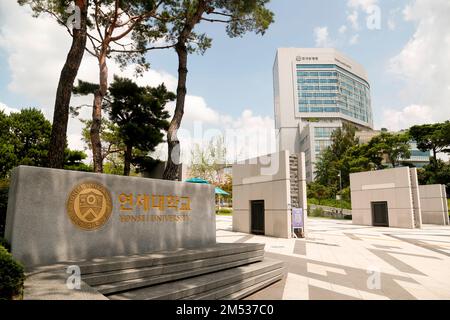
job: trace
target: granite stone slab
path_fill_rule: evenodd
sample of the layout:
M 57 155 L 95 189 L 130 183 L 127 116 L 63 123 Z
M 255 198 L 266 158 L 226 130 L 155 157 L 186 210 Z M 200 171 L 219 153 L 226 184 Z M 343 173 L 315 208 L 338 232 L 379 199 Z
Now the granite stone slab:
M 133 177 L 129 177 L 25 166 L 21 166 L 13 169 L 7 212 L 6 237 L 11 244 L 13 256 L 24 264 L 27 268 L 35 266 L 75 260 L 138 254 L 180 248 L 199 248 L 215 244 L 215 220 L 214 189 L 213 185 L 188 183 Z M 110 215 L 105 214 L 104 219 L 98 221 L 98 226 L 89 230 L 89 224 L 76 224 L 69 210 L 76 199 L 76 210 L 88 216 L 104 212 L 110 207 Z M 81 184 L 92 182 L 99 185 L 110 194 L 109 207 L 105 205 L 108 197 L 104 197 L 97 191 L 83 194 L 81 188 L 77 199 L 73 196 Z M 177 197 L 180 203 L 184 198 L 185 203 L 174 206 L 169 197 Z M 145 218 L 128 221 L 123 216 L 141 216 Z M 152 195 L 156 200 L 161 195 L 163 205 L 159 208 L 160 203 L 152 202 Z M 132 202 L 124 203 L 125 195 L 132 195 Z M 83 208 L 86 203 L 92 204 L 93 208 Z M 182 219 L 174 220 L 174 216 L 186 216 Z M 96 211 L 96 204 L 103 211 Z M 144 203 L 145 199 L 151 203 Z

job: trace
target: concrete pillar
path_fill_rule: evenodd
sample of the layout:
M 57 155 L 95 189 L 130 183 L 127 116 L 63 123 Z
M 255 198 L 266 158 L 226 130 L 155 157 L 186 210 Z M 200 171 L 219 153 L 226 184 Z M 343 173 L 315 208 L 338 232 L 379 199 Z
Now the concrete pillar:
M 304 234 L 306 238 L 307 232 L 307 191 L 306 174 L 305 157 L 305 153 L 301 152 L 299 155 L 298 160 L 298 178 L 299 194 L 299 198 L 300 206 L 303 210 L 304 233 Z
M 418 181 L 417 172 L 417 168 L 411 168 L 410 170 L 411 186 L 412 200 L 413 210 L 414 227 L 417 228 L 421 228 L 422 226 L 422 218 L 420 200 L 419 186 Z
M 448 205 L 446 189 L 445 185 L 442 185 L 442 193 L 443 203 L 445 219 L 445 224 L 448 225 L 450 224 L 449 222 Z

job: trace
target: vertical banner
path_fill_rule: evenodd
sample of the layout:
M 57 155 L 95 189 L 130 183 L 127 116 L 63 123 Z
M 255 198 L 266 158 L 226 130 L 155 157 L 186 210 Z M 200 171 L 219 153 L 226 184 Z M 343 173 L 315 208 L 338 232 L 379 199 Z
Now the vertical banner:
M 303 209 L 301 208 L 292 208 L 292 225 L 293 233 L 299 237 L 303 237 L 304 231 L 303 211 Z

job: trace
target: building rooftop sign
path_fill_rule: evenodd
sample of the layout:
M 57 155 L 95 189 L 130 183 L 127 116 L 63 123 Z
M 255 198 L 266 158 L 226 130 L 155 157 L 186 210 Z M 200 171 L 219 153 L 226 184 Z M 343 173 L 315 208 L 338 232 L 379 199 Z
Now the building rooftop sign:
M 317 61 L 320 59 L 317 57 L 309 57 L 297 56 L 296 59 L 298 61 Z

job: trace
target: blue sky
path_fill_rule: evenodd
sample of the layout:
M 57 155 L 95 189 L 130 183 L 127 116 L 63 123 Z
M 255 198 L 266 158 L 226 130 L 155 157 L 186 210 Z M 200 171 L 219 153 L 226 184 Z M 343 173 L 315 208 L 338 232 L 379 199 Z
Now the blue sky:
M 450 65 L 447 60 L 450 55 L 450 0 L 272 0 L 269 6 L 275 14 L 275 21 L 263 37 L 249 33 L 240 38 L 229 39 L 222 24 L 202 23 L 199 28 L 213 38 L 213 45 L 203 56 L 194 54 L 189 57 L 188 94 L 186 123 L 193 119 L 199 119 L 216 127 L 262 127 L 273 126 L 273 101 L 272 68 L 276 50 L 280 47 L 335 47 L 363 65 L 368 73 L 372 89 L 372 105 L 376 128 L 386 127 L 392 130 L 400 130 L 419 123 L 443 121 L 450 118 L 450 110 L 447 103 L 450 99 Z M 55 92 L 59 74 L 70 44 L 69 38 L 61 27 L 56 26 L 50 18 L 33 19 L 25 8 L 20 8 L 14 0 L 1 0 L 0 5 L 0 104 L 16 110 L 30 105 L 42 108 L 47 117 L 51 119 Z M 151 52 L 148 56 L 152 69 L 140 82 L 153 85 L 165 80 L 171 89 L 175 89 L 177 65 L 175 53 L 169 50 Z M 85 80 L 96 81 L 96 65 L 92 58 L 86 56 L 78 76 Z M 372 30 L 366 26 L 366 20 L 373 13 L 373 9 L 379 9 L 381 21 L 380 29 Z M 71 120 L 69 127 L 69 142 L 76 144 L 79 139 L 79 124 Z M 111 60 L 110 69 L 119 72 Z
M 219 24 L 207 24 L 202 27 L 213 39 L 213 46 L 203 55 L 191 55 L 189 62 L 188 90 L 191 94 L 203 96 L 207 100 L 209 105 L 217 109 L 227 110 L 237 116 L 245 108 L 250 108 L 264 115 L 273 116 L 272 69 L 276 49 L 280 47 L 315 47 L 314 29 L 318 26 L 327 26 L 331 36 L 337 36 L 339 28 L 343 25 L 348 25 L 347 18 L 348 10 L 347 1 L 315 0 L 294 1 L 290 0 L 274 0 L 269 7 L 275 14 L 275 21 L 264 36 L 247 34 L 241 38 L 229 38 L 224 31 L 224 26 Z M 388 30 L 386 17 L 382 22 L 382 30 L 369 30 L 361 27 L 359 44 L 351 45 L 346 41 L 336 47 L 365 66 L 371 79 L 374 114 L 380 118 L 380 107 L 388 104 L 394 99 L 399 99 L 396 95 L 400 83 L 387 74 L 387 62 L 399 52 L 415 31 L 414 23 L 403 23 L 394 31 Z M 149 55 L 149 60 L 155 69 L 164 69 L 176 75 L 176 54 L 166 52 L 156 52 Z M 382 10 L 387 12 L 404 6 L 407 1 L 383 1 Z

